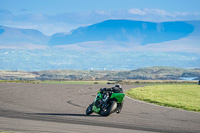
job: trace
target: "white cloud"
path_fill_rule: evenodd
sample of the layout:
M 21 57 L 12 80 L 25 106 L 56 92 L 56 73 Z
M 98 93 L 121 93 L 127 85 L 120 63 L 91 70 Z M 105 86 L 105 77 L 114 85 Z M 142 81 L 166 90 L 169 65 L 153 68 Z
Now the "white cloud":
M 133 8 L 135 9 L 130 9 L 129 8 L 128 13 L 136 15 L 146 15 L 150 14 L 157 15 L 161 16 L 170 15 L 169 13 L 164 10 L 158 9 L 149 9 L 147 8 L 143 9 Z
M 45 21 L 43 20 L 47 19 L 45 15 L 41 13 L 36 13 L 38 14 L 34 14 L 31 16 L 31 20 L 32 19 L 35 21 Z
M 111 15 L 111 12 L 107 11 L 99 10 L 95 10 L 94 12 L 95 14 L 106 15 Z
M 136 15 L 146 15 L 146 12 L 141 10 L 142 9 L 133 8 L 135 9 L 130 9 L 129 8 L 128 13 Z
M 147 14 L 151 14 L 163 16 L 168 16 L 166 15 L 170 16 L 170 13 L 166 12 L 165 10 L 157 9 L 146 9 L 148 8 L 144 9 Z
M 133 8 L 134 9 L 130 9 L 127 11 L 129 14 L 136 15 L 147 16 L 147 17 L 151 15 L 152 18 L 152 15 L 160 17 L 173 17 L 173 20 L 176 16 L 178 20 L 179 18 L 180 17 L 184 17 L 185 19 L 186 20 L 192 16 L 193 16 L 195 20 L 197 16 L 200 20 L 200 13 L 198 12 L 171 12 L 171 13 L 161 9 L 151 9 L 147 8 L 143 9 Z

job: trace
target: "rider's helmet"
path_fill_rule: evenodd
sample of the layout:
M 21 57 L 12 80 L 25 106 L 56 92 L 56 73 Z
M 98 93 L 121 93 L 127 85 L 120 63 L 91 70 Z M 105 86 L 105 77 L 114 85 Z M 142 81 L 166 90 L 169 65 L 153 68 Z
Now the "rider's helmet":
M 115 85 L 115 87 L 121 88 L 121 86 L 122 85 L 119 84 Z

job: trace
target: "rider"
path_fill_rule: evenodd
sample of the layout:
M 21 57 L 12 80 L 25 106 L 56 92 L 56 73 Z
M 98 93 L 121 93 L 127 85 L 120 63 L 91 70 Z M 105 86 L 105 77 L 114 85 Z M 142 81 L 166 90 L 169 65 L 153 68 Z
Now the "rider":
M 115 87 L 109 88 L 101 88 L 100 91 L 102 94 L 108 91 L 113 91 L 115 93 L 123 93 L 123 90 L 120 84 L 116 84 L 118 85 L 115 85 Z M 117 103 L 117 106 L 116 113 L 120 113 L 123 105 L 123 101 L 122 103 Z

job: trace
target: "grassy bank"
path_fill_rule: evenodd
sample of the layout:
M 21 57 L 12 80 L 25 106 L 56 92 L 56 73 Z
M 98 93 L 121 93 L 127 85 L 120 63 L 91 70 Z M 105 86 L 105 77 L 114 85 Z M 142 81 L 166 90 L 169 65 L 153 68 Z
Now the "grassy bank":
M 121 84 L 127 84 L 127 85 L 131 84 L 129 85 L 134 84 L 148 85 L 152 85 L 165 84 L 198 84 L 198 81 L 196 80 L 187 81 L 185 80 L 122 80 Z
M 148 86 L 132 89 L 127 91 L 126 94 L 127 95 L 130 97 L 150 103 L 158 104 L 158 105 L 170 107 L 192 111 L 195 111 L 200 112 L 200 85 L 179 84 L 173 84 L 171 85 L 160 85 Z

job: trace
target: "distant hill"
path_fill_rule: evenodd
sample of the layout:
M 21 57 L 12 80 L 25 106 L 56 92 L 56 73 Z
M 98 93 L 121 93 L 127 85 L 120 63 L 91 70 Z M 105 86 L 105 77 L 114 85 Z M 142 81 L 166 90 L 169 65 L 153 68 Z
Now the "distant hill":
M 116 76 L 123 77 L 125 79 L 135 79 L 152 80 L 158 79 L 161 80 L 179 80 L 181 76 L 182 77 L 194 77 L 192 78 L 196 79 L 200 78 L 200 69 L 185 69 L 173 67 L 149 67 L 147 68 L 143 68 L 130 71 L 124 72 L 120 72 L 116 74 Z
M 48 41 L 49 41 L 49 37 L 40 32 L 40 31 L 32 29 L 26 29 L 14 28 L 2 26 L 0 26 L 0 46 L 5 45 L 5 46 L 8 45 L 23 47 L 21 46 L 26 45 L 34 44 L 39 45 L 47 45 Z
M 14 71 L 5 71 L 1 70 L 0 73 L 0 80 L 16 80 L 14 79 L 23 80 L 73 80 L 124 80 L 128 79 L 141 80 L 180 80 L 181 78 L 182 77 L 187 78 L 200 79 L 200 69 L 186 69 L 171 67 L 147 67 L 149 68 L 144 68 L 128 71 L 99 71 L 79 70 L 58 70 L 38 71 L 34 72 Z
M 129 42 L 133 42 L 137 44 L 144 45 L 153 43 L 157 43 L 174 40 L 178 40 L 179 39 L 187 36 L 194 31 L 194 27 L 193 25 L 186 22 L 181 21 L 173 22 L 160 22 L 158 23 L 141 21 L 125 20 L 108 20 L 103 22 L 88 26 L 79 28 L 74 30 L 67 34 L 63 33 L 58 33 L 53 35 L 50 40 L 48 44 L 52 46 L 59 45 L 73 44 L 91 41 L 110 41 Z

